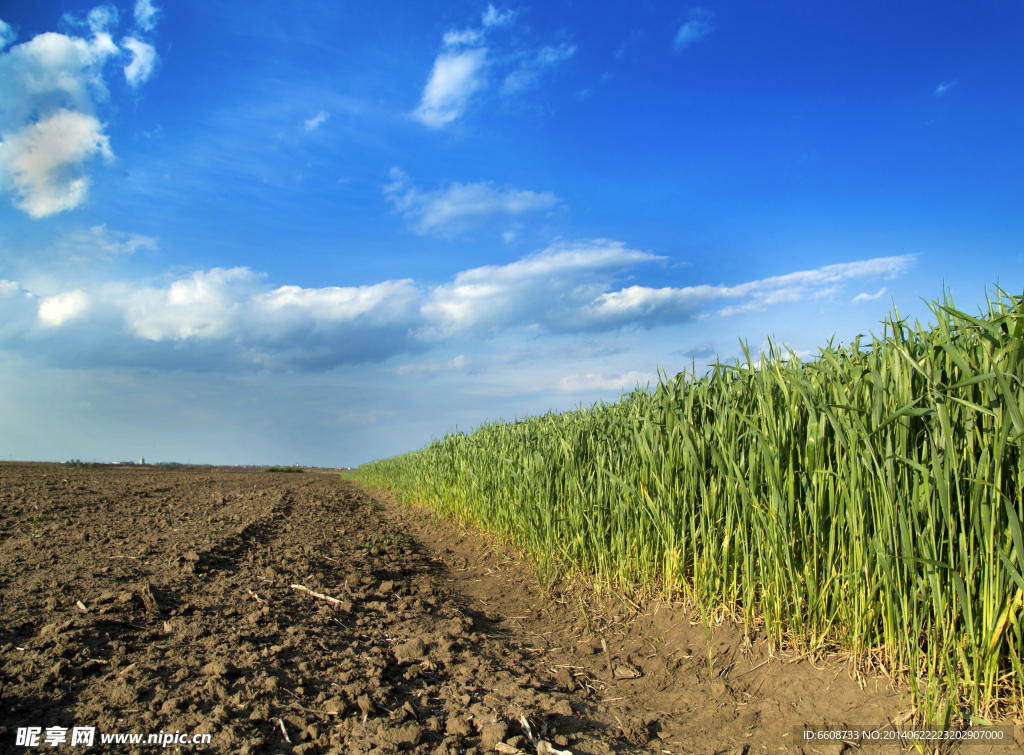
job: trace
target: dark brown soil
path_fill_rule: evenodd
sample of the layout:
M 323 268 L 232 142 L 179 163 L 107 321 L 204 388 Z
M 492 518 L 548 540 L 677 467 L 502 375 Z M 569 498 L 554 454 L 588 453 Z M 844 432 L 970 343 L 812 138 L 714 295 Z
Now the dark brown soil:
M 908 712 L 908 695 L 882 678 L 858 676 L 838 658 L 819 660 L 772 652 L 763 637 L 722 620 L 708 640 L 703 622 L 669 601 L 635 607 L 621 598 L 565 588 L 541 596 L 533 571 L 484 539 L 432 519 L 427 511 L 397 506 L 332 474 L 281 474 L 229 469 L 3 464 L 0 469 L 0 752 L 26 752 L 14 742 L 19 726 L 95 726 L 98 733 L 209 732 L 215 752 L 367 753 L 610 752 L 708 753 L 841 752 L 842 744 L 811 746 L 797 737 L 794 726 L 879 726 Z M 106 749 L 143 752 L 154 747 L 119 744 Z M 971 753 L 1016 749 L 1012 743 L 1002 748 L 972 747 Z

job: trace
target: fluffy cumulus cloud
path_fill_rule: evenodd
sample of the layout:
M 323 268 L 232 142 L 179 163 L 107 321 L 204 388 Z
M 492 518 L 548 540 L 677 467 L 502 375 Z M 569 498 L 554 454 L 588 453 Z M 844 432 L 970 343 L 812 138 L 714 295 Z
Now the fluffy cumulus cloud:
M 199 271 L 164 288 L 146 286 L 120 292 L 115 289 L 110 297 L 123 311 L 126 328 L 136 336 L 152 341 L 221 338 L 229 335 L 237 329 L 246 301 L 259 292 L 260 276 L 245 268 L 222 269 L 217 268 L 206 272 Z
M 690 10 L 689 14 L 690 18 L 679 29 L 674 38 L 673 45 L 676 51 L 680 51 L 690 46 L 698 40 L 711 34 L 715 29 L 713 21 L 714 17 L 712 13 L 703 8 L 697 7 Z
M 112 160 L 114 154 L 97 110 L 110 96 L 102 71 L 109 61 L 126 55 L 132 58 L 124 70 L 128 84 L 135 88 L 151 76 L 157 59 L 153 47 L 135 37 L 125 37 L 123 50 L 114 43 L 110 32 L 118 23 L 118 13 L 112 6 L 100 6 L 90 11 L 84 21 L 65 16 L 66 25 L 88 31 L 86 37 L 47 32 L 0 52 L 0 187 L 13 195 L 14 204 L 33 218 L 41 218 L 77 207 L 86 200 L 90 181 L 87 168 L 96 159 Z M 9 25 L 0 21 L 0 51 L 12 44 L 15 38 Z
M 811 300 L 850 281 L 889 278 L 905 273 L 913 264 L 912 256 L 879 258 L 840 264 L 733 285 L 652 288 L 620 284 L 620 277 L 641 266 L 665 262 L 664 258 L 611 241 L 561 242 L 509 264 L 484 266 L 459 272 L 450 282 L 426 286 L 408 278 L 364 286 L 308 288 L 290 285 L 271 287 L 263 276 L 245 268 L 202 270 L 161 284 L 111 283 L 89 287 L 80 285 L 46 296 L 37 296 L 16 282 L 0 281 L 1 345 L 9 349 L 45 347 L 46 356 L 71 363 L 166 364 L 181 369 L 238 367 L 313 370 L 424 352 L 435 346 L 491 337 L 506 332 L 574 334 L 614 331 L 623 328 L 649 328 L 767 308 L 785 302 Z M 471 362 L 463 354 L 453 359 L 403 365 L 394 370 L 401 375 L 468 369 Z M 570 390 L 632 382 L 636 375 L 570 375 L 561 388 Z M 712 353 L 708 343 L 690 350 L 694 357 Z
M 555 244 L 539 253 L 504 266 L 485 266 L 458 273 L 452 282 L 431 289 L 421 310 L 425 321 L 420 333 L 423 338 L 443 338 L 465 333 L 485 336 L 512 327 L 541 326 L 553 332 L 580 332 L 591 329 L 587 307 L 613 283 L 615 275 L 640 264 L 661 261 L 660 257 L 628 248 L 622 243 L 603 240 Z
M 506 96 L 537 87 L 544 71 L 572 56 L 576 48 L 569 44 L 547 45 L 535 50 L 526 47 L 502 45 L 495 41 L 494 31 L 514 24 L 517 12 L 510 10 L 502 11 L 490 4 L 482 16 L 479 26 L 449 30 L 442 36 L 442 48 L 436 57 L 419 103 L 411 115 L 429 128 L 441 128 L 462 117 L 467 111 L 474 97 L 489 88 L 491 72 L 497 70 L 504 79 L 501 90 Z
M 385 186 L 384 191 L 396 210 L 407 218 L 416 232 L 420 234 L 448 235 L 477 227 L 494 218 L 512 218 L 553 209 L 560 201 L 553 193 L 495 187 L 489 183 L 455 184 L 428 192 L 413 185 L 408 175 L 396 167 L 391 170 L 392 183 Z
M 89 307 L 89 296 L 81 290 L 73 290 L 52 296 L 42 298 L 39 303 L 38 314 L 38 321 L 46 326 L 58 327 L 82 316 Z
M 95 117 L 61 108 L 44 120 L 40 120 L 12 133 L 4 133 L 0 151 L 0 169 L 4 182 L 16 192 L 15 205 L 34 218 L 39 218 L 76 207 L 85 200 L 90 179 L 83 173 L 83 166 L 92 158 L 98 155 L 108 160 L 113 158 L 108 137 L 103 134 L 101 125 Z

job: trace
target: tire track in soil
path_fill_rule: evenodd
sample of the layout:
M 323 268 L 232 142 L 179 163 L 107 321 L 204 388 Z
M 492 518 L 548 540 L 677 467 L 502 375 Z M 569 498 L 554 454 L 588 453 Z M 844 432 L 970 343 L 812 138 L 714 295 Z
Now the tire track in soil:
M 533 734 L 556 749 L 596 755 L 613 752 L 740 753 L 798 751 L 791 728 L 800 724 L 877 724 L 898 713 L 901 694 L 875 678 L 857 684 L 840 664 L 817 666 L 770 655 L 762 638 L 745 644 L 740 629 L 723 623 L 710 641 L 678 605 L 655 603 L 641 611 L 566 589 L 541 596 L 533 572 L 492 543 L 328 474 L 272 474 L 236 469 L 0 464 L 0 752 L 26 752 L 14 745 L 17 726 L 96 726 L 100 732 L 182 732 L 211 734 L 211 751 L 238 753 L 463 753 L 537 751 L 519 720 L 525 717 Z M 334 603 L 293 588 L 294 584 L 333 598 Z

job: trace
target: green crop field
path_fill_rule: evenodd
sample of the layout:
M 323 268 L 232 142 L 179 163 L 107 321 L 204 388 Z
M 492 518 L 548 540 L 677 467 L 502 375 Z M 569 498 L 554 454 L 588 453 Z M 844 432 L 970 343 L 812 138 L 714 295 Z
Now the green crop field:
M 444 514 L 478 526 L 521 548 L 535 564 L 542 582 L 570 573 L 630 589 L 668 590 L 705 608 L 726 607 L 804 649 L 843 646 L 907 681 L 929 719 L 940 722 L 967 715 L 1003 715 L 1024 710 L 1022 619 L 1024 556 L 1021 464 L 1024 441 L 1022 346 L 1024 298 L 997 293 L 977 317 L 955 310 L 950 300 L 932 303 L 935 327 L 912 326 L 892 315 L 880 335 L 844 346 L 830 344 L 808 362 L 774 348 L 743 363 L 714 365 L 709 374 L 666 376 L 653 391 L 639 388 L 616 403 L 482 426 L 469 435 L 453 433 L 416 452 L 362 466 L 359 477 Z

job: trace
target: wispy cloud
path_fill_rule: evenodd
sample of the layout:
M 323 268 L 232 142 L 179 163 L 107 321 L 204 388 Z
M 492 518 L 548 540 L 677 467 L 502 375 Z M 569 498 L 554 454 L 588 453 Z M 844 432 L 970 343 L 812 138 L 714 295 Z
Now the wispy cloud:
M 544 46 L 533 56 L 524 61 L 512 72 L 506 76 L 502 88 L 502 93 L 508 95 L 536 88 L 544 71 L 559 63 L 568 59 L 575 53 L 577 46 L 564 44 L 556 46 Z
M 91 9 L 84 20 L 78 18 L 71 13 L 64 13 L 62 21 L 72 27 L 76 26 L 90 29 L 93 34 L 103 33 L 117 26 L 119 22 L 119 11 L 112 5 L 101 5 Z
M 857 304 L 866 301 L 876 300 L 882 297 L 886 292 L 888 288 L 884 287 L 874 294 L 861 293 L 854 297 L 851 301 L 852 304 Z
M 468 106 L 471 96 L 488 85 L 483 71 L 486 64 L 487 47 L 479 47 L 457 52 L 444 52 L 436 58 L 432 72 L 424 91 L 419 105 L 412 115 L 430 128 L 440 128 L 462 116 Z
M 106 224 L 90 227 L 87 231 L 72 231 L 56 245 L 56 252 L 67 254 L 69 259 L 80 262 L 96 259 L 109 260 L 115 257 L 131 255 L 140 250 L 155 251 L 158 247 L 158 241 L 155 237 L 107 229 Z
M 641 30 L 633 29 L 629 34 L 616 48 L 614 52 L 614 57 L 621 58 L 625 55 L 630 48 L 642 40 L 644 36 L 644 32 Z
M 675 50 L 680 51 L 688 47 L 698 40 L 711 34 L 716 28 L 713 23 L 714 15 L 709 11 L 698 6 L 689 10 L 690 19 L 681 26 L 675 36 L 673 44 Z
M 644 386 L 657 382 L 657 376 L 637 371 L 631 371 L 623 373 L 594 373 L 569 375 L 561 379 L 556 386 L 559 391 L 578 393 L 592 393 L 596 391 L 616 390 L 631 391 L 639 385 Z
M 731 286 L 712 286 L 704 285 L 680 288 L 669 287 L 658 289 L 634 286 L 600 295 L 588 308 L 588 314 L 594 323 L 602 322 L 609 326 L 613 323 L 635 323 L 650 326 L 691 319 L 715 301 L 735 302 L 719 310 L 719 315 L 726 316 L 765 309 L 774 305 L 816 298 L 836 284 L 845 281 L 863 278 L 896 277 L 910 268 L 916 259 L 912 254 L 827 266 L 814 270 L 802 271 Z
M 0 54 L 0 188 L 14 194 L 13 204 L 33 218 L 41 218 L 78 207 L 86 200 L 90 183 L 88 168 L 93 159 L 113 160 L 114 154 L 96 109 L 110 97 L 102 73 L 107 62 L 128 53 L 132 59 L 123 69 L 127 81 L 133 89 L 151 77 L 158 58 L 152 46 L 131 35 L 123 39 L 124 51 L 112 41 L 111 31 L 119 21 L 114 6 L 100 6 L 91 10 L 83 21 L 66 15 L 64 21 L 71 28 L 88 29 L 88 38 L 45 32 Z M 15 40 L 11 28 L 6 23 L 0 31 L 0 50 Z
M 953 79 L 946 82 L 942 82 L 938 84 L 933 92 L 933 96 L 938 97 L 943 95 L 957 83 L 957 79 Z
M 486 33 L 489 28 L 502 26 L 512 22 L 515 14 L 503 14 L 490 4 L 483 15 L 481 27 L 447 31 L 442 37 L 442 50 L 435 59 L 432 71 L 413 116 L 429 128 L 440 128 L 461 117 L 466 110 L 473 95 L 487 87 L 486 68 L 488 63 L 487 54 Z
M 506 26 L 512 24 L 518 14 L 518 10 L 513 10 L 499 11 L 493 4 L 489 4 L 487 9 L 484 13 L 482 19 L 482 23 L 485 28 Z
M 156 24 L 161 9 L 153 6 L 150 0 L 137 0 L 134 7 L 134 18 L 137 28 L 143 31 L 152 31 Z
M 304 121 L 303 127 L 305 131 L 310 132 L 317 130 L 318 128 L 330 118 L 330 113 L 324 110 L 320 110 L 316 115 Z
M 16 40 L 17 34 L 11 25 L 0 19 L 0 51 L 1 51 Z
M 130 52 L 132 58 L 129 64 L 124 67 L 124 74 L 127 82 L 132 88 L 136 88 L 152 76 L 158 59 L 155 48 L 151 45 L 134 37 L 129 36 L 122 39 L 121 45 Z
M 508 188 L 498 188 L 489 183 L 453 184 L 448 187 L 427 191 L 418 188 L 412 184 L 409 176 L 396 167 L 391 172 L 392 183 L 384 186 L 384 192 L 395 208 L 408 219 L 418 234 L 447 235 L 477 227 L 496 217 L 517 217 L 551 209 L 560 202 L 552 192 L 538 192 Z
M 443 34 L 441 50 L 436 57 L 430 75 L 412 116 L 430 128 L 439 129 L 459 119 L 467 112 L 474 97 L 489 88 L 492 69 L 498 69 L 497 76 L 503 76 L 501 91 L 505 96 L 522 92 L 537 87 L 544 71 L 572 56 L 576 48 L 570 44 L 547 45 L 535 50 L 517 45 L 510 49 L 495 44 L 492 31 L 513 25 L 518 11 L 510 10 L 500 11 L 493 5 L 488 5 L 479 25 L 461 29 L 451 29 Z M 513 70 L 503 74 L 502 67 L 507 71 L 511 62 Z M 492 54 L 496 45 L 498 53 Z
M 893 277 L 911 268 L 913 256 L 878 258 L 830 266 L 728 286 L 704 285 L 680 288 L 621 287 L 618 277 L 639 266 L 665 259 L 609 240 L 574 242 L 561 242 L 514 262 L 461 271 L 445 284 L 423 285 L 407 279 L 350 287 L 269 286 L 263 276 L 247 268 L 201 270 L 161 285 L 124 282 L 91 286 L 79 284 L 47 297 L 37 296 L 12 280 L 0 283 L 0 347 L 46 354 L 47 358 L 73 364 L 173 364 L 176 369 L 263 368 L 312 371 L 426 351 L 436 345 L 490 337 L 517 329 L 537 334 L 578 334 L 663 326 L 699 320 L 717 311 L 722 316 L 813 298 L 817 292 L 847 281 Z M 462 354 L 451 360 L 407 363 L 395 369 L 400 375 L 467 369 L 470 360 Z M 620 380 L 622 376 L 586 374 L 567 377 L 566 390 L 599 380 Z M 704 356 L 707 344 L 691 349 L 693 356 Z

